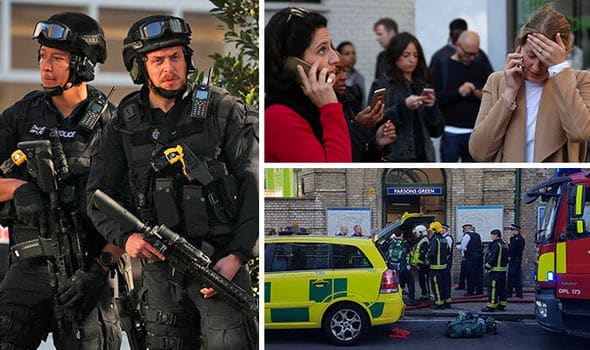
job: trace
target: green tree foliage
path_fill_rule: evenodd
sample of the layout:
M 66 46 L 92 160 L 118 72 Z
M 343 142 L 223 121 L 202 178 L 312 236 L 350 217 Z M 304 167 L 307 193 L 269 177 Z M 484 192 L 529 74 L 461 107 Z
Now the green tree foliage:
M 224 41 L 235 47 L 224 54 L 216 53 L 209 56 L 214 60 L 212 72 L 212 83 L 227 89 L 233 96 L 237 96 L 257 110 L 259 106 L 259 51 L 258 47 L 259 33 L 258 17 L 259 13 L 259 0 L 209 0 L 215 7 L 209 12 L 222 22 L 219 28 L 225 31 Z M 248 262 L 252 284 L 253 294 L 258 298 L 259 292 L 259 258 L 257 257 Z M 205 74 L 205 71 L 197 72 L 196 80 L 202 81 Z
M 259 107 L 259 56 L 258 52 L 259 26 L 258 22 L 259 10 L 259 0 L 209 0 L 215 7 L 209 12 L 222 22 L 220 29 L 225 31 L 224 42 L 234 46 L 235 50 L 230 50 L 224 54 L 216 53 L 209 56 L 215 61 L 213 68 L 212 82 L 227 89 L 233 95 L 239 97 L 255 108 Z M 199 72 L 196 80 L 203 80 L 205 72 Z

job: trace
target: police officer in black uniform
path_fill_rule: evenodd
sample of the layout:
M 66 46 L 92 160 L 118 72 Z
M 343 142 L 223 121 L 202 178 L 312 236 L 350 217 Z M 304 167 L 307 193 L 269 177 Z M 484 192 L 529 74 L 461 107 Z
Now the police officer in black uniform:
M 504 311 L 507 305 L 506 282 L 506 274 L 508 262 L 508 257 L 507 255 L 508 247 L 501 237 L 501 230 L 492 230 L 490 235 L 493 240 L 489 247 L 484 267 L 489 274 L 488 283 L 488 301 L 486 306 L 480 311 L 487 312 Z
M 523 251 L 525 246 L 525 240 L 520 232 L 521 227 L 515 224 L 511 224 L 511 235 L 509 243 L 509 251 L 508 255 L 509 257 L 508 272 L 507 293 L 510 298 L 514 290 L 516 293 L 516 297 L 523 298 L 521 268 Z
M 450 227 L 446 224 L 442 222 L 442 227 L 443 231 L 442 236 L 445 241 L 446 241 L 448 250 L 447 255 L 447 267 L 445 270 L 445 277 L 448 282 L 446 286 L 449 297 L 451 296 L 451 280 L 452 282 L 451 273 L 452 269 L 453 257 L 454 239 L 449 231 Z
M 463 229 L 465 234 L 462 240 L 460 249 L 464 251 L 466 265 L 465 263 L 466 271 L 467 283 L 465 296 L 476 295 L 483 294 L 483 249 L 480 235 L 475 230 L 474 226 L 471 224 L 464 224 Z
M 58 219 L 47 209 L 51 199 L 37 184 L 36 176 L 24 166 L 4 168 L 0 176 L 0 199 L 3 210 L 2 224 L 10 227 L 10 256 L 11 264 L 0 289 L 0 349 L 36 349 L 51 331 L 57 349 L 120 349 L 121 333 L 116 310 L 113 306 L 113 290 L 108 271 L 123 251 L 107 242 L 96 230 L 85 212 L 85 189 L 91 156 L 97 145 L 102 129 L 110 115 L 111 108 L 102 93 L 86 83 L 94 79 L 94 66 L 107 60 L 106 45 L 102 28 L 95 20 L 82 13 L 60 13 L 36 24 L 32 37 L 40 43 L 38 59 L 43 91 L 31 92 L 3 113 L 0 119 L 0 159 L 8 159 L 20 141 L 49 140 L 58 177 L 58 204 L 64 214 L 60 219 L 63 232 L 50 229 Z M 97 105 L 107 107 L 102 116 L 89 119 L 87 111 Z M 56 244 L 59 239 L 81 242 L 69 251 L 65 251 L 65 246 Z M 77 265 L 65 263 L 77 259 L 73 255 L 79 258 Z
M 94 158 L 88 183 L 88 192 L 100 189 L 131 210 L 141 219 L 151 224 L 165 224 L 211 256 L 214 269 L 246 290 L 250 290 L 250 278 L 244 265 L 252 256 L 252 250 L 258 235 L 257 144 L 256 127 L 257 113 L 252 113 L 238 100 L 232 97 L 223 89 L 212 86 L 199 88 L 187 83 L 187 75 L 194 71 L 190 44 L 191 28 L 182 18 L 159 15 L 141 19 L 132 25 L 124 42 L 123 56 L 125 65 L 135 83 L 143 85 L 141 90 L 130 94 L 122 100 L 112 120 L 106 127 L 99 152 Z M 90 208 L 90 215 L 100 232 L 112 243 L 125 249 L 132 257 L 144 259 L 142 275 L 141 308 L 146 322 L 147 346 L 151 349 L 199 349 L 201 329 L 205 349 L 245 349 L 257 335 L 251 333 L 253 320 L 244 316 L 216 296 L 214 290 L 200 284 L 198 280 L 173 268 L 154 247 L 144 240 L 141 233 L 123 231 L 119 224 L 95 209 Z M 185 155 L 191 150 L 197 160 L 195 169 L 183 169 L 182 163 L 169 164 L 164 152 L 181 145 Z M 199 175 L 190 181 L 182 170 L 190 170 Z M 203 99 L 208 102 L 206 109 L 197 110 L 192 107 L 202 105 Z

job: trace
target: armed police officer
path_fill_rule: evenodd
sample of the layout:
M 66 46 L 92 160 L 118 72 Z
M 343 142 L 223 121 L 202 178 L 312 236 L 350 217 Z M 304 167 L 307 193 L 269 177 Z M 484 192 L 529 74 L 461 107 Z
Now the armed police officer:
M 91 156 L 95 151 L 102 129 L 110 115 L 111 107 L 102 93 L 86 83 L 94 79 L 94 68 L 97 63 L 104 63 L 107 57 L 106 45 L 102 28 L 95 20 L 82 13 L 60 13 L 36 24 L 32 35 L 39 43 L 38 59 L 42 90 L 32 92 L 2 113 L 0 120 L 0 156 L 5 165 L 0 173 L 0 198 L 2 210 L 2 224 L 10 226 L 10 268 L 5 277 L 0 292 L 0 349 L 36 349 L 51 331 L 57 349 L 120 349 L 121 333 L 116 310 L 113 306 L 113 294 L 108 272 L 123 251 L 107 242 L 96 230 L 85 212 L 85 189 Z M 26 164 L 18 167 L 8 160 L 21 141 L 29 141 Z M 43 162 L 49 166 L 41 168 L 34 165 Z M 38 156 L 44 159 L 36 159 L 35 150 L 40 150 Z
M 258 236 L 257 139 L 255 132 L 256 113 L 252 114 L 242 103 L 220 88 L 208 85 L 195 86 L 187 82 L 187 75 L 196 70 L 192 63 L 191 28 L 182 18 L 169 16 L 150 16 L 133 23 L 124 41 L 123 58 L 134 84 L 143 84 L 141 90 L 130 94 L 122 100 L 115 115 L 103 133 L 102 144 L 92 163 L 88 191 L 101 190 L 132 210 L 141 220 L 150 224 L 164 224 L 210 255 L 215 270 L 244 289 L 250 291 L 250 279 L 244 264 L 252 255 L 252 249 Z M 132 257 L 145 259 L 142 272 L 141 309 L 146 323 L 147 345 L 150 349 L 198 349 L 200 345 L 199 329 L 202 334 L 205 349 L 243 349 L 257 340 L 257 333 L 252 332 L 254 321 L 242 315 L 195 278 L 177 269 L 138 232 L 129 232 L 104 213 L 89 206 L 92 219 L 107 240 L 126 250 Z

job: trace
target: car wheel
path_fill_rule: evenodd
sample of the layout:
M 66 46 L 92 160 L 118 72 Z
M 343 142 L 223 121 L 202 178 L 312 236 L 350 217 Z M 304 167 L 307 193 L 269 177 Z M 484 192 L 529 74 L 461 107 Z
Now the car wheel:
M 350 303 L 343 303 L 332 306 L 326 313 L 323 318 L 322 327 L 323 331 L 331 342 L 338 345 L 351 345 L 355 344 L 367 334 L 370 323 L 365 311 L 360 306 Z

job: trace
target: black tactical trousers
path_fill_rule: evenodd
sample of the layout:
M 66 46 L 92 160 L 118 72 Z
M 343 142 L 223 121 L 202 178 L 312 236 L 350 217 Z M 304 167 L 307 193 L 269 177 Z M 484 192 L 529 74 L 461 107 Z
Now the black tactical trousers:
M 87 314 L 80 315 L 81 319 L 77 323 L 77 328 L 80 333 L 80 340 L 75 338 L 73 328 L 67 321 L 62 330 L 58 329 L 53 310 L 52 295 L 46 263 L 40 259 L 17 263 L 11 266 L 5 277 L 0 288 L 0 348 L 20 350 L 37 349 L 42 341 L 46 339 L 49 332 L 53 333 L 54 343 L 57 349 L 106 350 L 120 349 L 121 343 L 121 331 L 118 320 L 118 315 L 113 303 L 113 292 L 111 286 L 107 284 L 98 305 Z
M 205 287 L 195 278 L 188 276 L 185 281 L 186 288 L 177 284 L 169 282 L 169 267 L 167 262 L 146 263 L 143 267 L 143 285 L 141 293 L 142 312 L 146 320 L 147 342 L 149 349 L 183 349 L 190 350 L 199 349 L 202 341 L 205 349 L 211 350 L 222 349 L 226 350 L 243 349 L 248 349 L 247 332 L 248 321 L 246 317 L 232 307 L 228 305 L 218 296 L 205 300 L 199 290 Z M 243 265 L 232 281 L 246 290 L 250 290 L 250 276 Z

